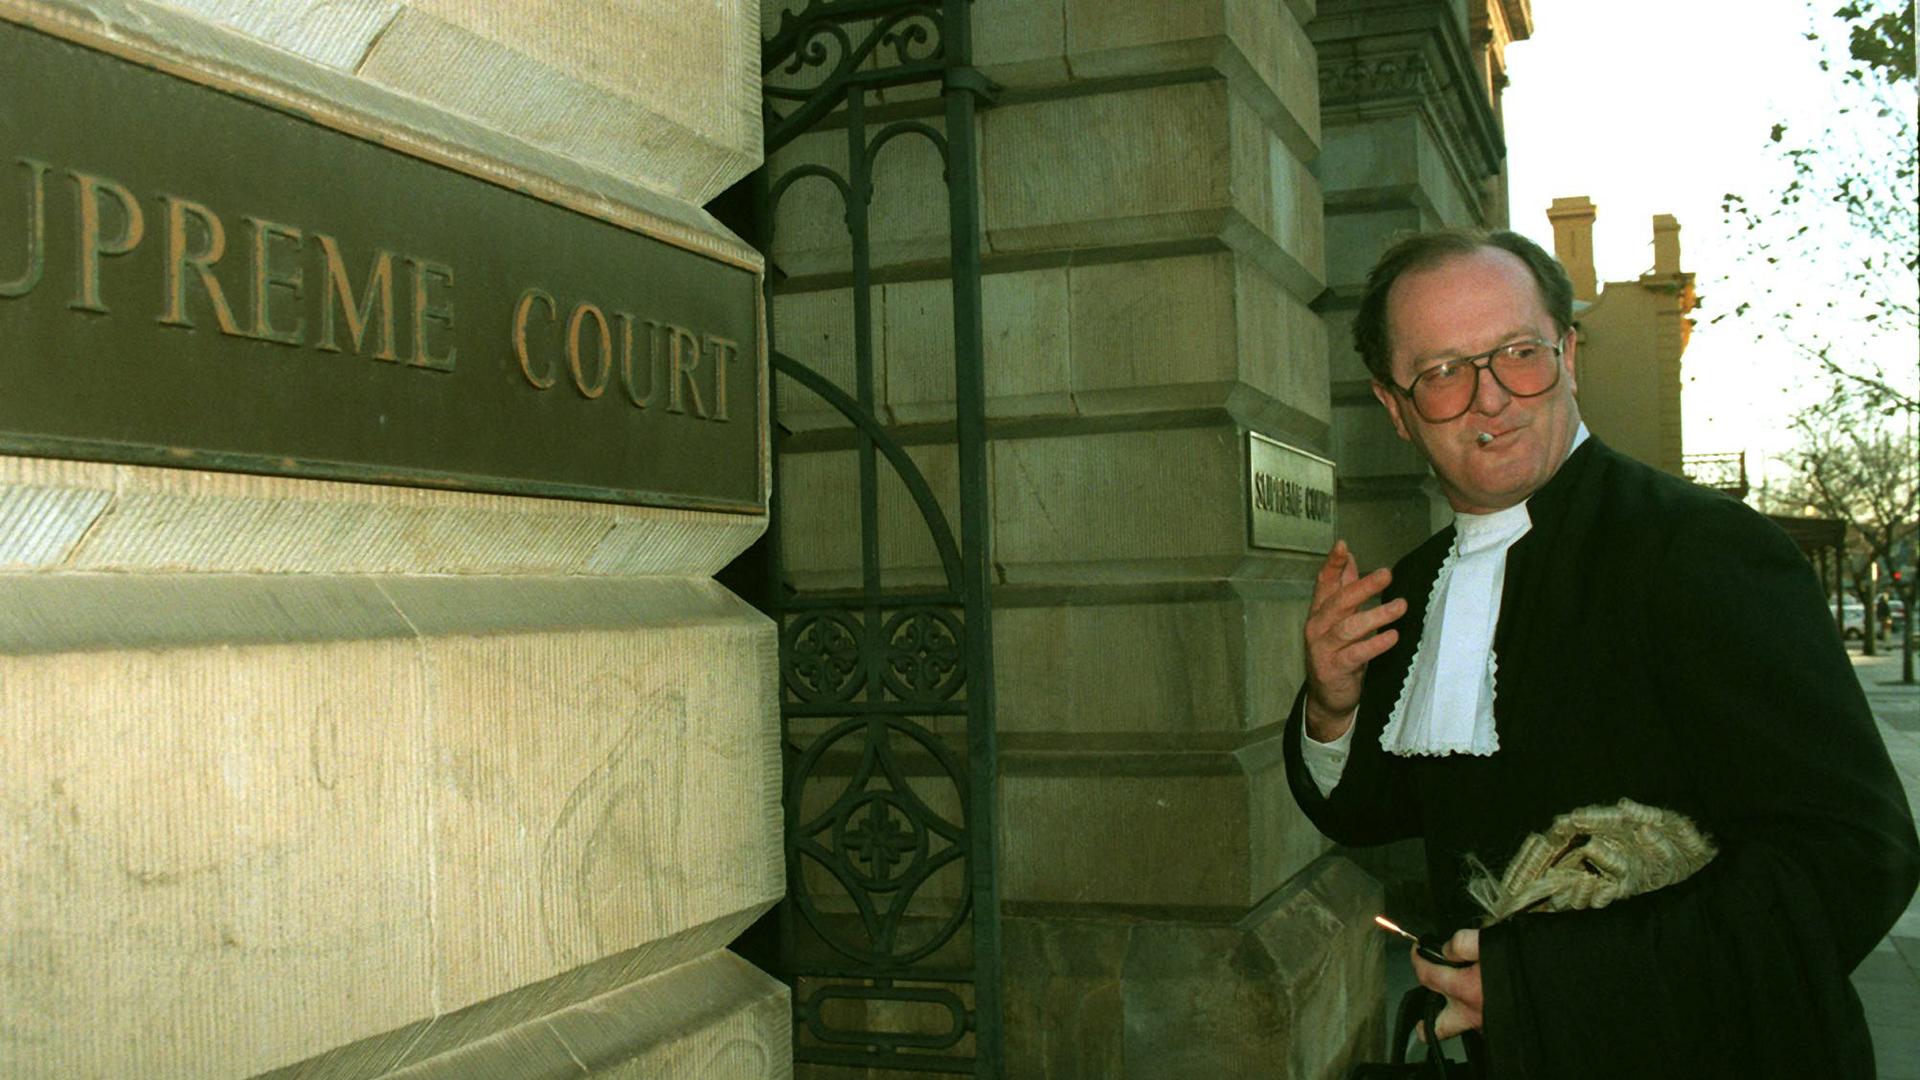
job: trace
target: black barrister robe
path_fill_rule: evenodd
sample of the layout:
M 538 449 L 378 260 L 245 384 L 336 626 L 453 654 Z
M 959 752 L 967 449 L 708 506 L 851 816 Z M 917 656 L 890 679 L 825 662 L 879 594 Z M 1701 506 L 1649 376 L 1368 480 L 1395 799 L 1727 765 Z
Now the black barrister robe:
M 1349 765 L 1331 796 L 1322 798 L 1300 760 L 1298 700 L 1284 735 L 1290 785 L 1299 805 L 1327 836 L 1353 846 L 1424 836 L 1435 901 L 1455 926 L 1478 925 L 1463 888 L 1462 857 L 1471 852 L 1498 874 L 1523 838 L 1568 809 L 1628 799 L 1689 814 L 1720 845 L 1720 856 L 1688 882 L 1593 911 L 1525 915 L 1482 932 L 1485 1031 L 1494 1077 L 1872 1077 L 1871 1047 L 1848 975 L 1889 929 L 1920 883 L 1920 855 L 1911 814 L 1808 562 L 1782 532 L 1745 506 L 1648 468 L 1589 438 L 1528 504 L 1533 528 L 1510 548 L 1495 643 L 1497 754 L 1402 758 L 1384 753 L 1378 740 L 1420 638 L 1429 591 L 1454 534 L 1446 528 L 1398 563 L 1387 595 L 1408 598 L 1397 644 L 1368 668 Z

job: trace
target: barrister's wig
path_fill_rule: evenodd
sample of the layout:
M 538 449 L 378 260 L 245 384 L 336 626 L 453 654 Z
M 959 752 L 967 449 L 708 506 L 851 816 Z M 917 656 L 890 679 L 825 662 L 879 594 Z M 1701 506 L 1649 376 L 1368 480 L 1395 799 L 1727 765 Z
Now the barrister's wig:
M 1353 326 L 1354 345 L 1370 373 L 1378 380 L 1391 382 L 1391 338 L 1386 314 L 1389 291 L 1398 278 L 1407 272 L 1428 269 L 1448 259 L 1491 247 L 1514 255 L 1525 264 L 1539 288 L 1542 304 L 1562 335 L 1573 329 L 1573 288 L 1565 269 L 1550 255 L 1527 237 L 1507 230 L 1444 229 L 1409 235 L 1388 249 L 1369 273 Z

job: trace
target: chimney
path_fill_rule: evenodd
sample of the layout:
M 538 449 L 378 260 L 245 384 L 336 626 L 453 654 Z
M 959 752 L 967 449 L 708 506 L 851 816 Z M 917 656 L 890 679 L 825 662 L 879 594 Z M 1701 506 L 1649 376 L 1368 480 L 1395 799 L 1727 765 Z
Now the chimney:
M 1668 213 L 1653 216 L 1654 275 L 1659 276 L 1680 275 L 1680 226 L 1675 217 Z
M 1555 255 L 1568 273 L 1573 285 L 1575 300 L 1592 302 L 1597 298 L 1596 279 L 1592 242 L 1593 224 L 1598 210 L 1587 196 L 1557 197 L 1547 211 L 1554 233 Z

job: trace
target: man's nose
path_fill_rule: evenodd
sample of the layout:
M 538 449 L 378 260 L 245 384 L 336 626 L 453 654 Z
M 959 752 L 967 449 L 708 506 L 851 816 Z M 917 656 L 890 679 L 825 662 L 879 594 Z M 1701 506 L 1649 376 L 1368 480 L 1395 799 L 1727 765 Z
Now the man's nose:
M 1512 396 L 1493 375 L 1490 360 L 1475 365 L 1476 371 L 1475 395 L 1472 405 L 1473 411 L 1485 415 L 1495 415 L 1502 411 L 1513 400 Z

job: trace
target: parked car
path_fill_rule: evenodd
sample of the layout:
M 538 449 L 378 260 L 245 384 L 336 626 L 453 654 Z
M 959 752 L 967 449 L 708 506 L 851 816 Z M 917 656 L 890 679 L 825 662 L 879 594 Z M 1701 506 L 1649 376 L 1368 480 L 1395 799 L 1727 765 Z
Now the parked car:
M 1864 636 L 1866 623 L 1866 615 L 1864 606 L 1856 600 L 1846 599 L 1839 612 L 1843 637 L 1847 641 L 1861 640 Z
M 1847 598 L 1840 610 L 1843 616 L 1842 631 L 1845 641 L 1862 640 L 1867 620 L 1865 609 L 1859 601 Z M 1897 636 L 1904 632 L 1905 618 L 1904 602 L 1896 598 L 1888 598 L 1890 618 L 1879 626 L 1881 639 Z

